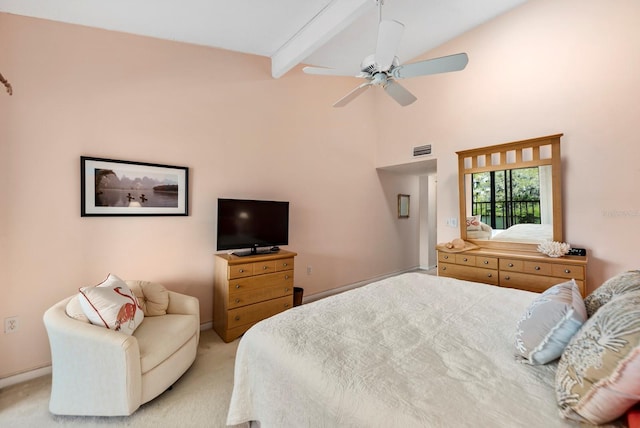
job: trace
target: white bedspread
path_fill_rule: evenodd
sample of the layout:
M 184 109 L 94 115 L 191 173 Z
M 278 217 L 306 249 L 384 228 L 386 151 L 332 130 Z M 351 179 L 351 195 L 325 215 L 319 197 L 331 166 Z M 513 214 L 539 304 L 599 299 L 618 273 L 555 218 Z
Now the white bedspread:
M 312 303 L 294 308 L 257 324 L 246 333 L 239 344 L 236 359 L 234 387 L 227 422 L 231 425 L 257 419 L 261 428 L 278 427 L 554 427 L 577 426 L 560 418 L 555 399 L 554 380 L 556 362 L 542 367 L 518 363 L 513 355 L 516 322 L 536 294 L 529 292 L 410 272 Z
M 553 225 L 549 224 L 517 224 L 495 234 L 492 238 L 493 240 L 502 241 L 511 241 L 529 243 L 539 243 L 548 240 L 553 240 Z

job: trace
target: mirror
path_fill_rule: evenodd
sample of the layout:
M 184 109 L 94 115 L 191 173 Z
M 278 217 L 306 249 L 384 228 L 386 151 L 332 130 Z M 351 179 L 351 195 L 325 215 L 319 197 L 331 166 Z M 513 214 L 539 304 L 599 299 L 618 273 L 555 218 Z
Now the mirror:
M 553 207 L 551 165 L 544 165 L 538 167 L 518 168 L 465 174 L 465 208 L 467 239 L 474 239 L 539 243 L 548 240 L 553 240 Z
M 546 137 L 458 152 L 459 159 L 460 223 L 462 238 L 484 247 L 529 249 L 546 240 L 563 241 L 562 230 L 560 138 L 561 134 Z

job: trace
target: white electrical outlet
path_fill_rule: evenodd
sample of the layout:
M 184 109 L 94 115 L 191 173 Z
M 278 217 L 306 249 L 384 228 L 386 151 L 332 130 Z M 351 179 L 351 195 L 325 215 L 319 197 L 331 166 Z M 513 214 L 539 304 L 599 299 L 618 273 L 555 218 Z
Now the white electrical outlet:
M 12 316 L 14 317 L 9 317 L 5 318 L 4 326 L 4 330 L 5 334 L 18 332 L 19 326 L 19 320 L 17 316 Z
M 307 275 L 311 275 L 312 273 L 312 266 L 308 265 L 307 268 Z

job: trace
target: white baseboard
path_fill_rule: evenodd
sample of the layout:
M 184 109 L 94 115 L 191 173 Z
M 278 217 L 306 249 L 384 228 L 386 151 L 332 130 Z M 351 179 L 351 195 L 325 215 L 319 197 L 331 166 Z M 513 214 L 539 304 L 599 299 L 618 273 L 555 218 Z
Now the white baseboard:
M 0 379 L 0 390 L 10 386 L 27 381 L 43 376 L 51 374 L 52 370 L 51 365 L 36 369 L 21 373 L 11 376 Z
M 200 325 L 200 331 L 209 330 L 213 328 L 213 324 L 211 320 L 210 322 L 207 322 Z
M 426 266 L 428 267 L 420 266 L 419 269 L 430 271 L 428 270 L 436 269 L 437 267 L 437 265 L 433 265 L 431 266 Z

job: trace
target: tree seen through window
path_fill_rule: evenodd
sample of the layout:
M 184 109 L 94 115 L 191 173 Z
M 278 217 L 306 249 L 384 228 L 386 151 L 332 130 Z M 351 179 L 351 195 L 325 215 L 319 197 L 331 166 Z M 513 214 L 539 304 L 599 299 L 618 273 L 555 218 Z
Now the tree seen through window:
M 472 207 L 473 215 L 481 215 L 481 221 L 496 229 L 505 229 L 515 224 L 530 223 L 541 224 L 540 207 L 540 180 L 538 167 L 526 168 L 476 173 L 472 174 Z

